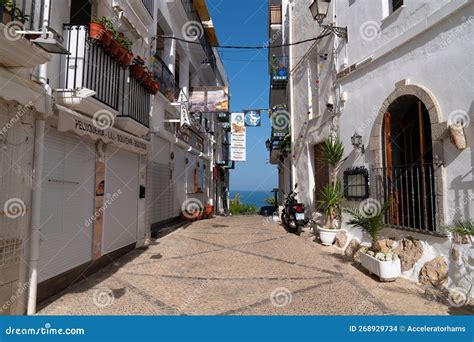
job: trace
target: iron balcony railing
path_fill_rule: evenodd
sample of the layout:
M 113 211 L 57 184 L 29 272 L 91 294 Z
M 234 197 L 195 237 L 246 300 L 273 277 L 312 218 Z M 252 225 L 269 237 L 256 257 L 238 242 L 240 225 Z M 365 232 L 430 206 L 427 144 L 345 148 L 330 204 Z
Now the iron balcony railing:
M 373 171 L 375 179 L 375 192 L 377 200 L 381 203 L 391 200 L 391 207 L 387 212 L 385 218 L 384 223 L 396 227 L 420 230 L 420 231 L 436 233 L 440 231 L 438 216 L 439 207 L 438 202 L 439 194 L 440 189 L 437 188 L 438 164 L 424 164 L 422 165 L 416 165 L 374 168 Z
M 43 16 L 44 0 L 0 0 L 0 23 L 6 24 L 11 21 L 19 21 L 23 23 L 25 29 L 33 30 L 37 30 L 42 26 L 41 19 Z
M 275 56 L 271 56 L 270 63 L 271 85 L 272 89 L 285 89 L 288 82 L 288 72 L 289 60 L 287 56 Z
M 180 91 L 180 86 L 175 82 L 175 77 L 161 58 L 157 55 L 155 55 L 154 60 L 151 64 L 150 67 L 155 79 L 160 85 L 159 91 L 171 102 L 177 101 Z
M 143 4 L 147 10 L 151 17 L 153 17 L 154 4 L 154 0 L 141 0 Z
M 64 29 L 65 46 L 71 54 L 64 57 L 62 78 L 60 87 L 65 90 L 86 88 L 95 92 L 94 98 L 102 103 L 119 112 L 119 116 L 127 116 L 144 125 L 149 127 L 149 113 L 151 104 L 150 95 L 145 86 L 134 78 L 128 69 L 123 68 L 116 59 L 108 54 L 101 44 L 89 39 L 88 26 L 65 24 Z

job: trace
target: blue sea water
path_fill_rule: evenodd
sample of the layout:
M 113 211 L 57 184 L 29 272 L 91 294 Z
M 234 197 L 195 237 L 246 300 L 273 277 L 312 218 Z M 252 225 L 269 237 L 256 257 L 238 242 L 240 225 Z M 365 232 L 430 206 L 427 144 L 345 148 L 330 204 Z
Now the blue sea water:
M 274 193 L 270 191 L 263 191 L 243 190 L 231 190 L 230 193 L 230 198 L 233 199 L 236 193 L 240 194 L 241 203 L 246 204 L 253 204 L 258 208 L 269 205 L 264 202 L 265 198 L 274 196 Z

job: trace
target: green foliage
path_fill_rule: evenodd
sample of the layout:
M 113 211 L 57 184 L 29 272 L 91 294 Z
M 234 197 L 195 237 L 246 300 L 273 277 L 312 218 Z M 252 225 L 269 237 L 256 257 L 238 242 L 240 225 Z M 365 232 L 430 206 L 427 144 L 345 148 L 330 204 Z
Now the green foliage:
M 268 204 L 274 206 L 276 206 L 276 201 L 274 196 L 272 196 L 265 198 L 264 201 L 267 205 Z
M 338 166 L 339 167 L 344 155 L 344 147 L 342 143 L 339 138 L 334 139 L 329 137 L 324 140 L 323 145 L 323 153 L 320 160 L 325 163 L 332 167 L 332 168 L 337 170 Z
M 28 21 L 29 21 L 30 16 L 23 13 L 19 7 L 14 5 L 14 4 L 12 0 L 0 0 L 0 6 L 3 7 L 3 10 L 9 13 L 10 13 L 14 20 L 19 20 L 24 23 Z
M 448 227 L 448 230 L 453 233 L 462 236 L 474 236 L 474 221 L 464 220 L 466 221 L 460 220 L 456 220 L 452 225 Z
M 105 28 L 115 33 L 117 33 L 116 32 L 113 25 L 113 21 L 109 18 L 104 16 L 100 16 L 102 17 L 92 19 L 94 23 L 97 23 L 103 25 Z
M 281 146 L 280 144 L 280 149 L 287 152 L 291 151 L 291 134 L 286 134 L 283 140 Z
M 258 208 L 254 205 L 248 205 L 241 203 L 239 194 L 235 194 L 234 198 L 230 201 L 230 212 L 234 215 L 252 214 L 256 214 L 258 212 Z
M 122 34 L 117 34 L 115 38 L 120 45 L 125 49 L 128 51 L 130 51 L 131 50 L 132 42 L 126 37 Z
M 335 229 L 334 224 L 334 220 L 339 216 L 340 208 L 340 203 L 342 202 L 343 198 L 341 191 L 339 182 L 337 182 L 335 187 L 328 183 L 321 191 L 322 200 L 320 202 L 324 208 L 327 215 L 327 219 L 326 226 L 327 229 Z
M 344 209 L 345 212 L 352 216 L 352 217 L 347 223 L 353 226 L 362 228 L 364 230 L 370 235 L 372 241 L 372 245 L 379 240 L 380 231 L 383 229 L 383 219 L 386 212 L 391 206 L 391 201 L 386 201 L 384 205 L 379 208 L 375 211 L 368 214 L 358 208 L 348 208 Z

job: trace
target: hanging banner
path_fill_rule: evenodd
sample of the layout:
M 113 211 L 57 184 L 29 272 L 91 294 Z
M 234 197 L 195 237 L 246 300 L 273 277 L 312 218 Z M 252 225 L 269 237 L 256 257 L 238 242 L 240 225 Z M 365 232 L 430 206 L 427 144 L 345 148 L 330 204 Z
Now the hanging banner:
M 231 161 L 246 161 L 246 130 L 244 117 L 244 113 L 231 113 Z
M 190 89 L 189 102 L 191 103 L 190 112 L 201 112 L 205 113 L 210 112 L 229 112 L 229 98 L 228 87 L 214 87 L 193 87 Z
M 180 104 L 180 123 L 181 127 L 189 127 L 190 125 L 189 113 L 188 108 L 188 103 L 187 98 L 182 89 L 179 94 L 178 101 Z
M 245 111 L 245 126 L 250 127 L 256 127 L 261 126 L 261 115 L 260 110 L 247 110 L 249 111 Z

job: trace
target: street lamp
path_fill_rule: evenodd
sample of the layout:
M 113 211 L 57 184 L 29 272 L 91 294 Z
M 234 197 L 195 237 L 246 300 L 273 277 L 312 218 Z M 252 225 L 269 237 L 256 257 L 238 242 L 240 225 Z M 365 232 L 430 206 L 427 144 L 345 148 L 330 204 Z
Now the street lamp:
M 310 7 L 309 7 L 313 17 L 321 26 L 323 21 L 326 18 L 331 0 L 314 0 Z
M 351 142 L 353 146 L 354 147 L 361 150 L 361 153 L 365 154 L 365 147 L 362 141 L 362 136 L 360 136 L 356 131 L 351 138 Z
M 270 151 L 271 143 L 271 142 L 268 138 L 265 143 L 267 150 Z
M 326 18 L 328 13 L 331 0 L 313 0 L 313 2 L 309 8 L 314 19 L 318 22 L 319 26 L 324 29 L 321 35 L 326 35 L 329 31 L 333 33 L 340 38 L 344 38 L 348 42 L 348 36 L 347 27 L 338 27 L 331 24 L 327 25 L 323 24 L 324 19 Z

